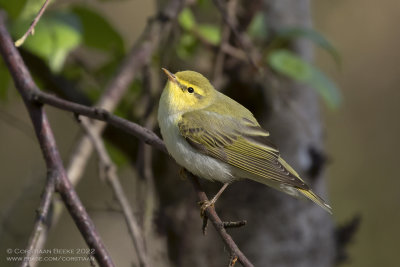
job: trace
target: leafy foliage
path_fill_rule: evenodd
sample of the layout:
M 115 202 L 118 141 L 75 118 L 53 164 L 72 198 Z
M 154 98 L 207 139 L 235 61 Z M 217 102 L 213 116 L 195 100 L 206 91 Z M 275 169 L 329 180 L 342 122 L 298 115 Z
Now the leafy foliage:
M 42 18 L 36 28 L 35 34 L 27 39 L 24 44 L 23 47 L 32 53 L 40 57 L 48 63 L 51 69 L 55 72 L 61 71 L 66 58 L 71 51 L 79 46 L 82 40 L 81 26 L 78 18 L 73 13 L 67 12 L 52 12 L 42 17 Z M 16 20 L 12 27 L 12 32 L 14 36 L 22 36 L 26 31 L 29 26 L 30 20 Z
M 283 40 L 288 40 L 296 38 L 306 38 L 312 41 L 316 44 L 318 45 L 329 53 L 338 65 L 340 65 L 340 56 L 338 52 L 334 46 L 323 36 L 318 32 L 312 29 L 308 28 L 304 28 L 290 27 L 291 28 L 287 28 L 283 29 L 277 33 L 277 38 Z
M 122 54 L 124 51 L 124 43 L 122 38 L 120 35 L 106 19 L 101 15 L 88 8 L 79 6 L 75 6 L 72 10 L 74 14 L 78 16 L 82 25 L 83 33 L 83 44 L 91 48 L 98 49 L 104 52 L 114 51 L 119 54 Z M 101 31 L 97 31 L 96 29 L 101 29 Z
M 193 14 L 189 8 L 184 8 L 186 9 L 183 9 L 178 18 L 178 20 L 180 24 L 181 27 L 187 31 L 189 31 L 193 30 L 196 24 L 196 22 L 195 18 Z
M 26 4 L 27 0 L 18 0 L 13 1 L 7 0 L 0 0 L 0 7 L 6 11 L 8 15 L 9 16 L 14 19 L 18 17 L 22 11 Z
M 178 44 L 177 51 L 178 56 L 183 59 L 189 59 L 196 51 L 197 46 L 198 48 L 199 39 L 211 45 L 218 45 L 221 41 L 221 32 L 220 28 L 213 24 L 201 23 L 197 22 L 193 13 L 189 8 L 185 8 L 179 15 L 178 20 L 180 25 L 185 32 L 181 36 Z
M 48 8 L 35 28 L 34 34 L 28 37 L 21 48 L 36 58 L 42 59 L 54 75 L 59 75 L 74 83 L 90 100 L 95 101 L 100 94 L 99 85 L 104 83 L 115 71 L 116 66 L 125 53 L 124 40 L 107 19 L 93 8 L 86 5 L 74 5 L 55 9 Z M 33 0 L 19 1 L 0 0 L 0 5 L 9 15 L 9 30 L 15 39 L 20 38 L 28 29 L 32 21 L 43 4 L 44 0 Z M 0 64 L 0 74 L 1 78 L 0 93 L 4 98 L 9 79 L 8 72 L 5 67 Z M 82 58 L 79 54 L 83 47 L 87 53 L 90 49 L 97 55 L 102 53 L 101 57 L 96 57 L 96 64 L 91 64 L 88 60 L 92 57 Z M 54 79 L 47 75 L 42 75 L 35 80 L 41 85 L 41 79 Z M 70 53 L 77 53 L 74 57 L 69 57 Z M 28 59 L 27 64 L 36 64 L 34 60 L 30 63 Z
M 197 47 L 198 43 L 195 37 L 191 34 L 187 33 L 183 33 L 180 37 L 179 42 L 177 48 L 177 55 L 182 59 L 188 59 L 194 54 Z
M 270 53 L 267 59 L 269 64 L 275 71 L 295 80 L 308 84 L 317 90 L 317 91 L 323 98 L 328 104 L 330 108 L 335 108 L 339 105 L 341 101 L 341 97 L 338 89 L 334 83 L 324 74 L 317 68 L 313 66 L 296 55 L 288 50 L 282 50 L 277 50 Z
M 257 40 L 266 40 L 268 36 L 268 26 L 264 16 L 263 13 L 259 12 L 253 18 L 247 30 L 248 34 L 253 38 Z
M 218 45 L 221 41 L 221 33 L 219 28 L 214 25 L 210 24 L 200 24 L 202 25 L 198 25 L 197 30 L 198 34 L 201 36 L 210 43 L 214 45 Z
M 35 29 L 35 35 L 28 37 L 22 48 L 44 60 L 53 72 L 61 74 L 83 85 L 84 93 L 94 101 L 101 94 L 100 90 L 93 90 L 95 85 L 84 77 L 89 75 L 102 82 L 113 73 L 119 61 L 125 52 L 124 40 L 108 20 L 94 9 L 85 5 L 75 5 L 66 9 L 54 11 L 47 10 Z M 336 85 L 317 68 L 303 60 L 288 50 L 287 44 L 293 39 L 302 38 L 307 38 L 331 54 L 335 61 L 340 65 L 340 56 L 334 46 L 319 33 L 315 30 L 295 27 L 291 27 L 283 29 L 271 36 L 265 16 L 260 12 L 255 15 L 247 30 L 248 35 L 255 41 L 267 42 L 266 56 L 267 62 L 275 71 L 297 81 L 306 83 L 316 89 L 330 107 L 336 107 L 340 102 L 340 94 Z M 190 8 L 184 8 L 178 17 L 178 21 L 183 31 L 179 38 L 176 50 L 178 57 L 184 60 L 190 59 L 196 52 L 203 42 L 211 46 L 218 46 L 221 41 L 221 30 L 218 24 L 202 23 L 198 22 L 194 13 Z M 6 10 L 10 17 L 10 29 L 14 37 L 18 38 L 27 30 L 33 18 L 43 4 L 43 0 L 20 0 L 16 1 L 0 0 L 0 6 Z M 65 67 L 67 55 L 81 47 L 103 53 L 107 59 L 92 69 L 72 61 Z M 4 66 L 0 65 L 0 77 L 2 81 L 0 88 L 0 98 L 4 99 L 7 94 L 9 75 Z M 207 1 L 199 1 L 199 7 L 211 4 Z
M 321 71 L 316 67 L 302 59 L 289 50 L 290 46 L 290 42 L 299 38 L 305 38 L 311 41 L 329 53 L 338 65 L 340 65 L 340 55 L 334 46 L 323 36 L 318 32 L 312 29 L 295 27 L 287 27 L 273 33 L 269 33 L 268 25 L 263 13 L 259 12 L 253 18 L 247 30 L 248 34 L 256 41 L 267 47 L 264 52 L 266 56 L 267 62 L 273 70 L 294 80 L 306 83 L 318 91 L 318 92 L 331 108 L 337 108 L 341 101 L 340 92 L 336 85 Z

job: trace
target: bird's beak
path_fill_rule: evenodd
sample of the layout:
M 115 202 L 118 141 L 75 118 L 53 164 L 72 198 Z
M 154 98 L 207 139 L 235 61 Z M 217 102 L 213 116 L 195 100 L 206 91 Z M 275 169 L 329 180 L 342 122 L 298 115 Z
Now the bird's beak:
M 165 72 L 165 73 L 170 81 L 175 83 L 179 83 L 178 82 L 175 75 L 171 73 L 171 72 L 164 68 L 161 69 Z

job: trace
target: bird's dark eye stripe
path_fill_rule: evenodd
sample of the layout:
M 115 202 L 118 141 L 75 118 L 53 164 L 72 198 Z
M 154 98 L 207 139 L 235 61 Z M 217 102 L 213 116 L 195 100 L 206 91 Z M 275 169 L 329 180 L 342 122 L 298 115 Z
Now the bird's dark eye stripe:
M 188 87 L 187 90 L 189 93 L 193 93 L 194 91 L 195 90 L 191 87 Z

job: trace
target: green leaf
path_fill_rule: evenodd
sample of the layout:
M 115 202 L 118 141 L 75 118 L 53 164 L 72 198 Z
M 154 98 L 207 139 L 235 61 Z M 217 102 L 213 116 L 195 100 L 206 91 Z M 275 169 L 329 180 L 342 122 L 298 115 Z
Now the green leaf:
M 270 53 L 268 57 L 268 62 L 271 67 L 276 71 L 287 76 L 296 80 L 304 82 L 310 80 L 312 76 L 312 70 L 309 64 L 291 52 L 287 50 L 277 50 Z
M 262 12 L 258 12 L 253 18 L 248 28 L 248 34 L 254 38 L 258 39 L 263 40 L 267 39 L 268 35 L 268 30 L 266 21 L 263 13 Z
M 86 46 L 97 49 L 107 52 L 113 51 L 122 55 L 125 51 L 123 38 L 121 36 L 110 23 L 106 20 L 104 16 L 99 14 L 91 9 L 83 7 L 75 7 L 71 10 L 78 16 L 81 22 L 83 30 L 83 42 Z
M 334 46 L 323 36 L 318 32 L 315 30 L 307 28 L 285 28 L 287 29 L 280 30 L 278 33 L 278 38 L 288 39 L 299 38 L 306 38 L 312 41 L 319 46 L 327 51 L 332 57 L 339 66 L 341 62 L 340 56 L 338 52 Z
M 209 42 L 214 45 L 218 45 L 221 41 L 221 32 L 219 28 L 217 26 L 209 24 L 201 24 L 196 27 L 196 30 L 198 33 L 200 35 Z
M 335 83 L 329 79 L 326 75 L 317 68 L 313 66 L 313 73 L 312 78 L 310 81 L 311 86 L 316 89 L 329 106 L 330 108 L 335 109 L 340 106 L 340 105 L 342 101 L 340 92 Z
M 79 20 L 75 15 L 68 13 L 55 12 L 46 14 L 40 20 L 35 29 L 35 33 L 33 36 L 29 36 L 23 45 L 24 48 L 48 62 L 51 69 L 55 72 L 59 72 L 62 68 L 68 53 L 77 47 L 81 42 L 82 37 Z M 30 22 L 25 20 L 25 21 L 18 20 L 13 25 L 12 30 L 13 36 L 22 36 L 29 26 Z
M 330 108 L 336 108 L 340 105 L 341 101 L 341 96 L 339 90 L 335 84 L 323 73 L 318 69 L 302 59 L 293 53 L 287 50 L 275 50 L 269 54 L 267 60 L 272 69 L 297 81 L 303 82 L 309 85 L 315 89 L 322 97 L 326 102 Z
M 28 0 L 25 5 L 18 19 L 27 20 L 33 20 L 43 5 L 45 1 L 43 0 Z M 18 1 L 20 0 L 16 0 Z
M 181 27 L 188 32 L 192 33 L 196 33 L 204 39 L 210 43 L 214 45 L 218 45 L 221 41 L 221 33 L 220 29 L 216 26 L 211 24 L 197 24 L 194 16 L 192 12 L 189 8 L 185 8 L 179 15 L 178 20 Z M 188 43 L 188 41 L 193 42 L 188 36 L 183 37 L 185 38 L 181 38 L 180 43 Z M 187 56 L 183 50 L 181 52 L 181 57 L 187 57 Z
M 4 9 L 7 13 L 12 19 L 16 19 L 19 16 L 23 9 L 27 1 L 28 0 L 0 0 L 0 8 Z
M 178 57 L 179 57 L 184 60 L 190 59 L 193 55 L 196 49 L 197 45 L 197 41 L 195 37 L 191 34 L 187 33 L 183 33 L 180 37 L 179 42 L 176 49 Z
M 186 30 L 189 31 L 193 30 L 196 24 L 196 21 L 194 16 L 192 12 L 189 8 L 184 8 L 180 13 L 178 17 L 178 20 L 181 27 Z

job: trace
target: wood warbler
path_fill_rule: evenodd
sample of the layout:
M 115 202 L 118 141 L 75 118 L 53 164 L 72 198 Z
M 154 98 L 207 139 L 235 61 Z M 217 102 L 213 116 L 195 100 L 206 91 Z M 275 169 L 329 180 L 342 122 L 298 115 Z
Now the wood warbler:
M 269 141 L 269 133 L 261 127 L 250 111 L 232 99 L 217 91 L 203 75 L 193 71 L 182 71 L 174 74 L 163 68 L 168 77 L 168 81 L 160 99 L 158 114 L 158 120 L 162 136 L 168 151 L 179 164 L 195 175 L 211 180 L 222 182 L 223 186 L 213 199 L 202 207 L 203 212 L 208 205 L 213 205 L 229 183 L 237 179 L 246 178 L 269 186 L 294 196 L 306 196 L 331 214 L 331 207 L 327 204 L 309 188 L 292 167 L 282 159 L 277 148 Z

